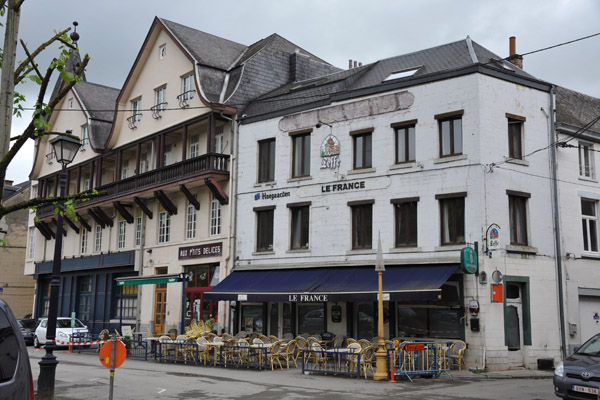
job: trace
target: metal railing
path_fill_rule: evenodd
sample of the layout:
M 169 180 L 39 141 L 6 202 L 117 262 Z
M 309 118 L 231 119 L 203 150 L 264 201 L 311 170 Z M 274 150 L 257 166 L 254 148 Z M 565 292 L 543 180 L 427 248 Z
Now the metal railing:
M 389 377 L 393 373 L 394 377 L 407 377 L 412 383 L 412 377 L 417 376 L 439 376 L 442 372 L 451 377 L 448 372 L 450 367 L 450 358 L 449 349 L 438 342 L 403 342 L 396 349 L 388 350 L 387 360 L 388 372 Z
M 335 349 L 309 350 L 302 350 L 301 354 L 302 372 L 317 373 L 321 373 L 327 375 L 344 375 L 360 377 L 361 367 L 361 354 L 358 352 L 350 352 L 345 349 Z

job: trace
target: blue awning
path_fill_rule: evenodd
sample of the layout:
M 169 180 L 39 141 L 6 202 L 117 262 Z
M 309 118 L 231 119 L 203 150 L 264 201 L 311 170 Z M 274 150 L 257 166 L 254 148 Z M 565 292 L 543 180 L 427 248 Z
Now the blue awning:
M 378 291 L 378 275 L 373 266 L 367 267 L 345 267 L 234 271 L 216 286 L 205 294 L 205 299 L 212 300 L 256 301 L 260 302 L 269 301 L 315 302 L 330 301 L 363 301 L 376 300 Z M 382 276 L 384 300 L 397 301 L 429 301 L 436 300 L 441 292 L 440 288 L 458 268 L 458 264 L 437 264 L 433 265 L 387 266 Z

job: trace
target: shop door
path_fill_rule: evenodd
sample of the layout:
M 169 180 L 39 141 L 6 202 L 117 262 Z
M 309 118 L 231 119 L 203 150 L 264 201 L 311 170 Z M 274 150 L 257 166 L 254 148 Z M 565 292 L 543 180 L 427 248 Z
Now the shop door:
M 357 310 L 357 329 L 358 339 L 365 339 L 369 340 L 376 336 L 375 323 L 375 314 L 374 303 L 369 302 L 367 303 L 358 303 Z
M 269 331 L 269 335 L 276 336 L 280 338 L 286 333 L 292 333 L 292 320 L 291 303 L 271 303 L 270 306 Z
M 165 332 L 166 303 L 167 289 L 167 283 L 157 284 L 155 287 L 155 293 L 154 316 L 154 332 L 161 334 Z M 167 268 L 157 268 L 157 274 L 167 274 Z
M 206 321 L 210 318 L 214 318 L 214 314 L 216 310 L 216 303 L 212 301 L 204 301 L 204 292 L 186 292 L 186 326 L 189 326 L 193 319 L 197 324 L 201 321 Z

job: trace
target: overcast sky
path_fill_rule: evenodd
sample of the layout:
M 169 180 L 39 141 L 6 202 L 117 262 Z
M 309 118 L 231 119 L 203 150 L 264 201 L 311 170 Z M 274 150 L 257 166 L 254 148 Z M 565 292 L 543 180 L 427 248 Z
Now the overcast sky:
M 175 0 L 105 0 L 101 1 L 61 0 L 24 0 L 19 36 L 32 48 L 49 38 L 55 29 L 63 29 L 78 21 L 79 44 L 81 53 L 88 53 L 92 58 L 86 72 L 88 81 L 121 88 L 155 16 L 162 17 L 245 45 L 249 45 L 275 32 L 319 57 L 341 68 L 348 68 L 348 58 L 366 63 L 463 39 L 468 35 L 476 42 L 502 57 L 507 57 L 509 36 L 517 36 L 517 53 L 525 53 L 600 32 L 600 1 L 594 0 L 509 0 L 447 1 L 409 0 L 370 1 L 344 0 L 279 0 L 225 1 Z M 600 80 L 598 76 L 600 61 L 600 35 L 586 40 L 527 56 L 524 60 L 524 69 L 538 78 L 600 98 Z M 27 146 L 9 167 L 7 178 L 19 182 L 26 181 L 32 165 L 33 146 Z M 27 123 L 14 119 L 13 136 L 19 134 Z M 33 98 L 35 87 L 20 86 L 17 90 Z M 40 65 L 44 70 L 48 62 L 40 61 Z

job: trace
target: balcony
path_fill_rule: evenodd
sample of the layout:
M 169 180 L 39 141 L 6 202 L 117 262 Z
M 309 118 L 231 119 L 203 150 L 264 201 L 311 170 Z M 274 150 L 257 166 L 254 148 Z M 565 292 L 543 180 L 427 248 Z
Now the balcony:
M 110 201 L 121 199 L 128 196 L 177 183 L 192 178 L 214 178 L 218 180 L 229 179 L 228 163 L 229 159 L 229 154 L 210 153 L 158 169 L 150 171 L 108 184 L 96 187 L 97 191 L 104 193 L 89 200 L 78 204 L 76 208 L 87 207 Z M 55 204 L 37 208 L 37 216 L 41 219 L 54 215 Z

